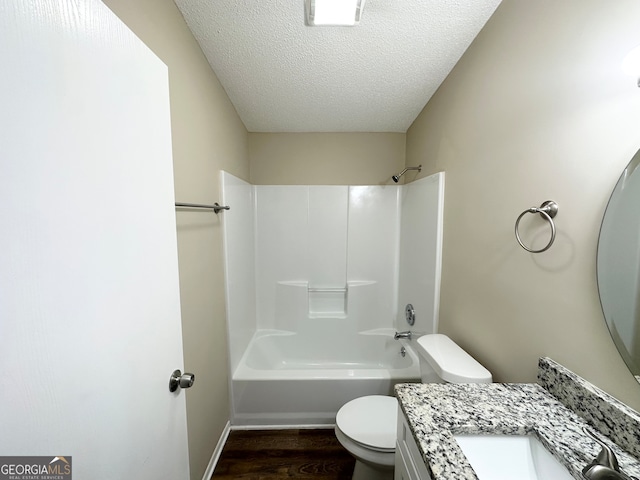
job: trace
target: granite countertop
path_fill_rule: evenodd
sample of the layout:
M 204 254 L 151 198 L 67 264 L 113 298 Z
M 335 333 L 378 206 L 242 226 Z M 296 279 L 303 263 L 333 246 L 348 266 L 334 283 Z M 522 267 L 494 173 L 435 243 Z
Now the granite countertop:
M 600 450 L 600 446 L 582 431 L 583 427 L 588 426 L 593 429 L 584 418 L 565 406 L 553 395 L 540 384 L 402 384 L 396 385 L 395 392 L 426 465 L 434 480 L 478 479 L 453 437 L 457 434 L 480 434 L 535 435 L 552 454 L 567 468 L 576 479 L 582 479 L 581 469 L 593 460 Z M 609 442 L 617 457 L 622 471 L 626 474 L 640 478 L 640 462 L 630 454 Z M 607 440 L 600 431 L 600 437 Z

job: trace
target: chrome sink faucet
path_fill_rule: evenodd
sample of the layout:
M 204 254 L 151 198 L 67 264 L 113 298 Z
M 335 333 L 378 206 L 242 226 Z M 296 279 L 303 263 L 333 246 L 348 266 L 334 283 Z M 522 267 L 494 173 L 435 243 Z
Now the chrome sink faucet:
M 395 341 L 396 340 L 401 339 L 406 339 L 411 340 L 412 336 L 412 332 L 410 331 L 405 331 L 403 332 L 396 332 L 394 336 Z
M 593 461 L 583 468 L 582 473 L 584 478 L 590 480 L 638 480 L 634 477 L 631 477 L 620 471 L 619 465 L 616 457 L 613 451 L 592 432 L 586 428 L 582 429 L 586 433 L 599 444 L 601 445 L 602 449 Z

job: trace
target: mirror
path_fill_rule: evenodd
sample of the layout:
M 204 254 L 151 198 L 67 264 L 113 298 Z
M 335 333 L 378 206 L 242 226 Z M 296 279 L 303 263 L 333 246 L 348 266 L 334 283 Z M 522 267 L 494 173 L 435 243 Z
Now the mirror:
M 633 374 L 640 382 L 640 168 L 640 151 L 638 151 L 624 170 L 613 191 L 605 212 L 600 232 L 597 253 L 597 280 L 601 303 L 606 322 L 615 343 L 621 355 Z

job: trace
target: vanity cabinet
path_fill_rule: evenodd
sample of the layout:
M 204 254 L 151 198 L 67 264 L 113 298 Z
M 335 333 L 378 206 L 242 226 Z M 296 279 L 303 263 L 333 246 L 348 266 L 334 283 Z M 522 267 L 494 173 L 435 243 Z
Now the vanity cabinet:
M 398 408 L 397 435 L 397 440 L 395 452 L 395 467 L 394 480 L 432 480 L 430 476 L 411 431 L 405 416 L 400 407 Z

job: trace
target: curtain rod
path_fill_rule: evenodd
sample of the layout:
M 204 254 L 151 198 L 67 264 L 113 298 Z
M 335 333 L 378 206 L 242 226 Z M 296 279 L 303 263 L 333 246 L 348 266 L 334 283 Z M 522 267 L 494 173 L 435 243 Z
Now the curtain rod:
M 187 203 L 176 202 L 174 207 L 181 208 L 187 208 L 206 209 L 213 210 L 217 214 L 222 210 L 230 210 L 230 206 L 220 206 L 217 202 L 212 205 L 197 204 Z

